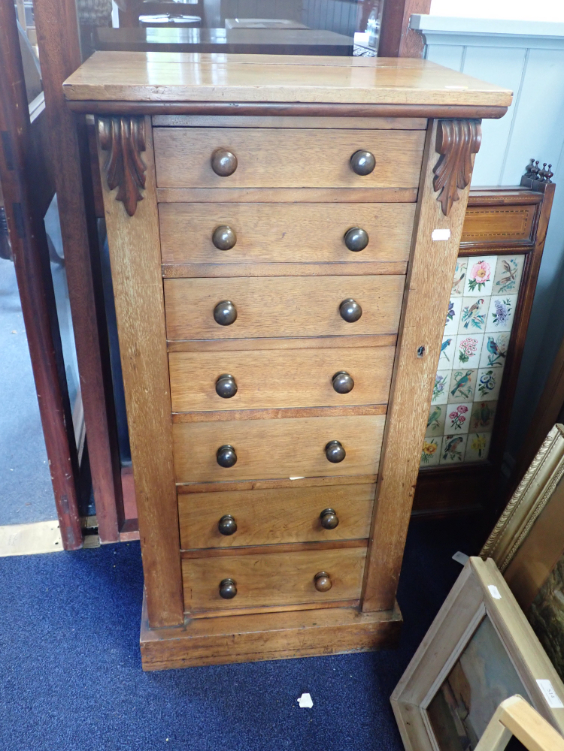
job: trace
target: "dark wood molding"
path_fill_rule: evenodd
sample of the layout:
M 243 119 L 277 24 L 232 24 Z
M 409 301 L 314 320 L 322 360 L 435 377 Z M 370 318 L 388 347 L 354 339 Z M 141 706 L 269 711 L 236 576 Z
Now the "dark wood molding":
M 451 118 L 498 119 L 504 116 L 508 108 L 503 106 L 483 105 L 423 105 L 378 104 L 270 103 L 266 102 L 250 103 L 147 101 L 148 102 L 72 100 L 67 102 L 67 106 L 76 113 L 93 114 L 100 116 L 121 115 L 219 115 L 260 116 L 276 115 L 331 117 L 362 117 Z
M 2 134 L 0 153 L 0 176 L 12 251 L 40 413 L 63 546 L 67 551 L 83 547 L 78 504 L 79 468 L 56 307 L 45 227 L 43 222 L 44 212 L 53 195 L 49 196 L 50 177 L 45 168 L 45 160 L 35 160 L 38 145 L 37 130 L 32 128 L 27 101 L 14 5 L 4 1 L 0 6 L 0 27 L 2 34 L 0 49 L 0 130 Z M 43 181 L 47 190 L 39 191 L 36 184 Z
M 440 194 L 437 199 L 441 204 L 443 215 L 448 216 L 454 202 L 459 200 L 459 190 L 465 189 L 469 184 L 471 179 L 473 164 L 472 156 L 478 152 L 481 144 L 481 124 L 479 120 L 442 120 L 438 123 L 437 132 L 436 151 L 441 155 L 434 169 L 433 189 Z
M 388 0 L 384 5 L 382 15 L 379 47 L 378 51 L 379 57 L 399 57 L 422 58 L 424 49 L 424 39 L 422 34 L 409 28 L 409 21 L 412 14 L 429 14 L 431 6 L 431 0 Z
M 141 157 L 141 152 L 146 150 L 145 135 L 145 122 L 144 117 L 129 116 L 114 116 L 98 119 L 98 133 L 102 150 L 109 152 L 104 168 L 108 185 L 111 191 L 117 188 L 116 200 L 123 202 L 125 208 L 130 217 L 134 215 L 139 201 L 143 199 L 142 190 L 145 186 L 145 178 L 146 166 Z

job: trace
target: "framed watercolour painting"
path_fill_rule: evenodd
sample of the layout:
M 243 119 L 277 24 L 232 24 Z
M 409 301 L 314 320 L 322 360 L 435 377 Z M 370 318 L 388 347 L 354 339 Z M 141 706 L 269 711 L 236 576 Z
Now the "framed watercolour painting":
M 470 558 L 393 693 L 391 702 L 406 751 L 474 751 L 501 702 L 516 694 L 523 696 L 560 734 L 564 729 L 564 686 L 492 559 Z

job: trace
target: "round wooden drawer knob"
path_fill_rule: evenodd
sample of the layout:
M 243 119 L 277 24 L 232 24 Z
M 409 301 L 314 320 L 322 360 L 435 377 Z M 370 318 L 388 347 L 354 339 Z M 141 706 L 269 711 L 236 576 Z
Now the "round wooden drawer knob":
M 342 301 L 339 308 L 340 316 L 347 322 L 356 322 L 362 315 L 362 307 L 354 299 L 349 298 Z
M 224 300 L 217 304 L 214 309 L 214 320 L 220 325 L 224 326 L 231 325 L 237 318 L 237 311 L 235 306 L 230 300 Z
M 221 598 L 226 599 L 233 599 L 237 595 L 237 591 L 236 582 L 230 578 L 226 578 L 220 582 L 219 587 L 219 594 Z
M 234 448 L 230 445 L 222 445 L 217 451 L 217 462 L 221 467 L 228 468 L 232 467 L 236 464 L 237 460 L 237 456 Z
M 338 440 L 333 440 L 328 443 L 325 448 L 326 458 L 332 463 L 339 463 L 343 461 L 346 456 L 346 452 L 342 444 Z
M 376 165 L 376 161 L 374 156 L 371 152 L 364 150 L 357 150 L 352 156 L 350 162 L 352 170 L 358 175 L 365 176 L 373 172 Z
M 232 249 L 235 245 L 237 241 L 237 237 L 235 231 L 230 227 L 226 225 L 218 226 L 214 231 L 212 237 L 212 242 L 217 249 L 224 251 Z
M 322 571 L 317 573 L 314 578 L 315 589 L 320 592 L 325 592 L 329 591 L 332 587 L 332 583 L 330 577 L 328 573 Z
M 340 394 L 345 394 L 350 392 L 354 387 L 354 381 L 350 374 L 345 371 L 338 371 L 332 378 L 332 384 L 335 391 Z
M 236 171 L 238 164 L 237 157 L 231 152 L 223 148 L 218 148 L 213 153 L 211 159 L 211 165 L 214 172 L 219 176 L 230 176 Z
M 324 529 L 331 530 L 336 528 L 339 524 L 339 520 L 335 510 L 331 508 L 325 508 L 320 514 L 320 521 L 321 525 Z
M 236 395 L 238 388 L 235 380 L 233 376 L 229 374 L 221 374 L 216 381 L 216 393 L 221 397 L 226 399 L 231 398 Z
M 344 241 L 346 246 L 350 251 L 357 252 L 364 250 L 367 246 L 369 241 L 368 233 L 363 229 L 358 227 L 348 229 L 344 236 Z
M 236 521 L 233 516 L 228 514 L 221 517 L 218 523 L 218 529 L 221 534 L 225 536 L 230 536 L 234 534 L 237 530 L 237 525 Z

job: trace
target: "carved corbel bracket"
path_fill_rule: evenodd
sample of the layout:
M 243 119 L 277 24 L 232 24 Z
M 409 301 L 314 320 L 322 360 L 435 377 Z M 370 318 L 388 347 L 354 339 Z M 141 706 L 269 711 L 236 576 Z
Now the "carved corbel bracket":
M 459 200 L 459 190 L 465 189 L 470 183 L 472 171 L 472 155 L 478 153 L 481 142 L 481 120 L 439 120 L 437 130 L 436 151 L 441 155 L 434 169 L 433 189 L 440 194 L 437 199 L 441 203 L 443 214 L 448 216 L 454 202 Z
M 145 173 L 147 168 L 141 157 L 141 152 L 146 150 L 145 135 L 145 122 L 144 117 L 132 116 L 114 116 L 98 118 L 98 129 L 101 148 L 109 153 L 104 168 L 109 189 L 118 189 L 116 200 L 123 202 L 125 208 L 129 216 L 134 216 L 139 201 L 143 199 L 141 191 L 145 186 L 146 177 Z

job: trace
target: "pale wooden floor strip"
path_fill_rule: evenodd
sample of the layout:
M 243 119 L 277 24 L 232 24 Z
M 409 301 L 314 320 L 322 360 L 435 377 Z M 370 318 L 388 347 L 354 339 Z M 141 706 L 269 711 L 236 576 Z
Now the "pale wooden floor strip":
M 63 544 L 57 520 L 28 524 L 0 526 L 0 557 L 27 555 L 63 551 Z

